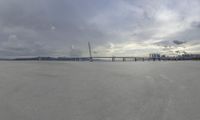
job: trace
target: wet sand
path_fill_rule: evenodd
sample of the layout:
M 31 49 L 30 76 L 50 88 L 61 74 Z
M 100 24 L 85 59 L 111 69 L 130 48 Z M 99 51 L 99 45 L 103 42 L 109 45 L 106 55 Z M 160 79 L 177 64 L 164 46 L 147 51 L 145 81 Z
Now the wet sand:
M 195 61 L 165 62 L 111 62 L 95 62 L 91 63 L 87 62 L 46 62 L 28 61 L 24 62 L 10 61 L 0 61 L 0 118 L 3 120 L 200 120 L 200 62 Z

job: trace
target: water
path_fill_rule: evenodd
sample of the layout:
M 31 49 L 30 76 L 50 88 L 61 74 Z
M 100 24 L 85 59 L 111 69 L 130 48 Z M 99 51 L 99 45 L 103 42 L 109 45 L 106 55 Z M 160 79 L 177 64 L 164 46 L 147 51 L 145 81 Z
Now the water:
M 200 118 L 200 86 L 200 62 L 185 61 L 179 62 L 113 62 L 95 62 L 91 63 L 87 62 L 44 62 L 30 61 L 24 62 L 10 61 L 6 62 L 1 60 L 0 65 L 0 118 L 3 120 L 199 120 Z

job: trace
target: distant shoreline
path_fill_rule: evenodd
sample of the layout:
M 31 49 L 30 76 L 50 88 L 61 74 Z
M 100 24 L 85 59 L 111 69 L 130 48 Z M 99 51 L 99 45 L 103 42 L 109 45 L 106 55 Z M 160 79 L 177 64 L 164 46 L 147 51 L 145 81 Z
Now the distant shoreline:
M 145 57 L 91 57 L 93 58 L 89 57 L 28 57 L 26 58 L 0 58 L 0 61 L 67 61 L 82 62 L 87 61 L 94 62 L 92 61 L 97 62 L 111 62 L 109 61 L 114 62 L 128 62 L 145 61 L 187 61 L 191 60 L 192 61 L 200 61 L 200 57 L 161 57 L 157 58 Z

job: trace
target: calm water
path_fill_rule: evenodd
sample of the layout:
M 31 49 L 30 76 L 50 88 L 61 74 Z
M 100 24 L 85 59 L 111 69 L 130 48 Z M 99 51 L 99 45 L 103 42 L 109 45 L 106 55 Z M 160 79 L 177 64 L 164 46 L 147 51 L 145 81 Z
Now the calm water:
M 200 120 L 200 62 L 135 62 L 119 62 L 115 63 L 107 62 L 95 62 L 91 63 L 87 62 L 39 62 L 35 61 L 19 62 L 6 62 L 0 61 L 0 118 L 3 120 Z

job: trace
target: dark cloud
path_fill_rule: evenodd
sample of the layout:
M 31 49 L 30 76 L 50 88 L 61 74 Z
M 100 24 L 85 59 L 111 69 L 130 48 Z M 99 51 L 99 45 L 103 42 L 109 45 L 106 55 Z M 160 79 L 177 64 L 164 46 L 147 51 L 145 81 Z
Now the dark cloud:
M 47 48 L 46 50 L 45 47 L 35 43 L 28 43 L 21 45 L 13 44 L 9 43 L 7 44 L 2 47 L 1 46 L 0 52 L 0 54 L 1 52 L 0 57 L 8 56 L 6 57 L 11 57 L 26 56 L 45 56 L 52 55 L 51 50 L 50 52 Z M 22 41 L 17 41 L 20 42 Z
M 180 45 L 186 43 L 185 41 L 173 40 L 173 43 L 177 45 Z
M 188 42 L 177 40 L 164 40 L 159 42 L 153 43 L 156 45 L 164 47 L 164 50 L 167 49 L 165 50 L 170 49 L 174 49 L 171 47 L 183 47 L 181 46 L 185 44 Z
M 195 21 L 191 23 L 191 26 L 196 28 L 200 28 L 200 21 L 196 22 L 198 21 Z
M 170 47 L 175 45 L 173 41 L 169 40 L 162 40 L 162 41 L 154 43 L 156 45 L 160 46 L 164 46 L 166 48 Z
M 200 35 L 199 32 L 200 34 L 200 29 L 195 27 L 191 27 L 191 28 L 186 29 L 182 31 L 176 33 L 172 35 L 167 37 L 169 39 L 174 39 L 181 40 L 186 42 L 195 41 L 200 41 L 199 37 L 200 39 Z

